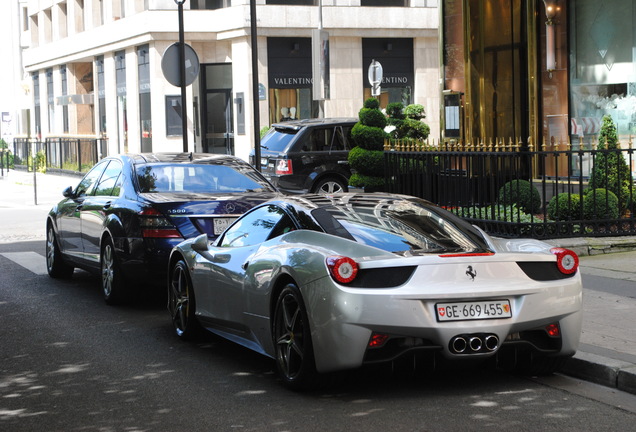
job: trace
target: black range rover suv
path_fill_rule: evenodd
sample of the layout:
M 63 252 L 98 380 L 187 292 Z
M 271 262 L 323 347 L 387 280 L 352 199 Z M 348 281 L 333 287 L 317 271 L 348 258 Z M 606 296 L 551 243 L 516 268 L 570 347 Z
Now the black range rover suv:
M 351 138 L 351 130 L 358 120 L 357 118 L 328 118 L 324 119 L 310 119 L 290 121 L 274 124 L 268 133 L 261 139 L 261 173 L 282 191 L 289 194 L 304 193 L 329 193 L 346 192 L 349 178 L 351 174 L 348 162 L 348 152 L 354 145 Z M 251 164 L 255 164 L 253 151 L 250 157 Z

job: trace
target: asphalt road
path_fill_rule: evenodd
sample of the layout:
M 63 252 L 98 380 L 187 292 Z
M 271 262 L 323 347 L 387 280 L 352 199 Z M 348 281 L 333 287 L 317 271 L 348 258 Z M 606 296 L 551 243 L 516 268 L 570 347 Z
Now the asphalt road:
M 122 307 L 107 307 L 100 297 L 98 278 L 78 270 L 71 281 L 50 280 L 41 266 L 44 244 L 43 240 L 0 244 L 0 431 L 370 431 L 479 431 L 489 429 L 524 431 L 632 431 L 636 422 L 636 396 L 558 375 L 547 379 L 529 379 L 494 370 L 465 368 L 403 376 L 384 370 L 351 372 L 342 376 L 332 386 L 317 392 L 295 393 L 284 388 L 276 378 L 271 360 L 213 336 L 192 343 L 181 342 L 173 334 L 165 306 L 159 298 Z

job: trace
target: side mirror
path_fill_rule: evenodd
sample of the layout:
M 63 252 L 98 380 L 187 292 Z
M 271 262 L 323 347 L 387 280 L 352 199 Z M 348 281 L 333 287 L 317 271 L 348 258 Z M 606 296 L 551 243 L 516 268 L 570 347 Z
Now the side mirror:
M 197 252 L 202 253 L 208 253 L 209 248 L 208 245 L 208 238 L 207 234 L 202 234 L 195 238 L 195 239 L 192 244 L 192 249 Z
M 211 262 L 218 263 L 225 263 L 229 262 L 231 258 L 229 254 L 214 254 L 210 253 L 208 239 L 207 234 L 202 234 L 197 237 L 193 241 L 191 246 L 194 251 L 200 254 L 206 259 Z
M 64 189 L 62 193 L 65 198 L 72 198 L 73 196 L 73 187 L 71 186 L 69 186 L 65 189 Z

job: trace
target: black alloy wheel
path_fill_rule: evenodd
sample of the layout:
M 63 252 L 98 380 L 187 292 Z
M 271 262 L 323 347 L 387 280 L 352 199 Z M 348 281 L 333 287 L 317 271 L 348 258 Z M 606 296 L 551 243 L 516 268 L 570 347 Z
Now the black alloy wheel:
M 52 224 L 48 224 L 47 228 L 46 243 L 46 257 L 47 271 L 50 277 L 54 278 L 65 279 L 70 278 L 74 271 L 74 267 L 64 262 Z
M 294 390 L 312 389 L 318 383 L 308 318 L 298 287 L 292 283 L 288 283 L 279 295 L 276 304 L 273 323 L 273 340 L 275 347 L 275 355 L 278 373 L 286 386 Z
M 105 238 L 100 254 L 101 268 L 101 277 L 102 291 L 105 302 L 110 305 L 114 305 L 122 303 L 124 298 L 125 285 L 118 261 L 115 253 L 115 249 L 111 238 Z
M 182 339 L 187 340 L 195 338 L 200 332 L 201 328 L 195 316 L 195 299 L 191 279 L 188 272 L 187 264 L 182 260 L 178 260 L 171 268 L 169 281 L 168 304 L 168 308 L 176 334 Z

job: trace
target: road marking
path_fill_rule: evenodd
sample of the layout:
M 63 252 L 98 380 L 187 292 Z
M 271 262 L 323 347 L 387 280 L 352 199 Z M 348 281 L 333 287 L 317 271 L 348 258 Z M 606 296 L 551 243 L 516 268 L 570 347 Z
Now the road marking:
M 29 270 L 37 275 L 46 275 L 47 273 L 46 260 L 44 256 L 35 252 L 8 252 L 6 253 L 1 253 L 1 255 L 10 260 Z

